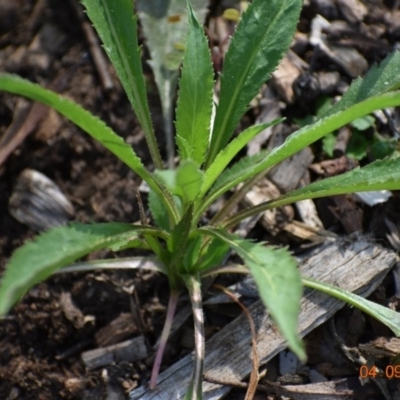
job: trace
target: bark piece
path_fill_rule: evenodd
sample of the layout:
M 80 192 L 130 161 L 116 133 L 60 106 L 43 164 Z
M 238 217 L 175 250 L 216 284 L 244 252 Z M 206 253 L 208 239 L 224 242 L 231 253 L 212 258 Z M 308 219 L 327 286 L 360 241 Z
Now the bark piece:
M 367 14 L 368 10 L 362 2 L 358 0 L 337 0 L 338 8 L 344 19 L 351 24 L 356 24 L 362 21 Z
M 335 381 L 315 383 L 300 385 L 293 385 L 277 386 L 279 385 L 269 383 L 272 387 L 272 389 L 276 395 L 281 396 L 289 397 L 294 400 L 324 400 L 341 399 L 346 400 L 353 397 L 355 393 L 350 387 L 352 386 L 348 379 L 342 379 L 341 380 Z
M 294 214 L 293 208 L 289 205 L 265 211 L 260 221 L 264 228 L 273 235 L 275 235 L 281 231 L 284 225 L 292 221 Z M 244 204 L 248 207 L 254 206 L 263 202 L 278 198 L 281 194 L 278 188 L 268 179 L 263 179 L 247 193 L 244 199 Z
M 301 273 L 305 276 L 336 285 L 365 297 L 374 291 L 397 260 L 396 254 L 360 236 L 356 241 L 346 239 L 327 244 L 312 252 L 300 264 Z M 250 328 L 243 315 L 241 316 L 221 330 L 206 344 L 205 373 L 221 381 L 234 381 L 239 382 L 251 372 Z M 130 394 L 130 400 L 140 399 L 145 400 L 155 399 L 160 400 L 183 399 L 191 377 L 193 362 L 192 355 L 188 355 L 159 375 L 157 387 L 152 391 L 146 386 L 133 390 Z M 317 291 L 306 289 L 301 303 L 301 311 L 299 319 L 299 333 L 304 336 L 331 317 L 344 303 Z M 262 302 L 258 301 L 248 308 L 256 325 L 258 337 L 258 353 L 261 363 L 265 363 L 286 347 L 286 343 L 268 316 Z M 231 388 L 213 383 L 203 382 L 203 400 L 218 399 L 227 394 Z
M 306 147 L 289 158 L 286 159 L 270 171 L 267 176 L 279 189 L 281 192 L 286 193 L 298 187 L 300 181 L 308 169 L 314 158 L 314 156 L 310 148 Z M 272 143 L 278 145 L 278 143 Z
M 131 313 L 121 313 L 119 316 L 107 325 L 102 328 L 96 333 L 95 337 L 97 344 L 101 347 L 108 346 L 119 342 L 134 334 L 138 333 L 138 328 L 135 324 Z
M 44 230 L 67 223 L 74 213 L 73 206 L 53 181 L 43 174 L 37 171 L 30 169 L 25 169 L 18 178 L 17 183 L 11 196 L 9 202 L 9 213 L 20 222 L 27 225 L 32 229 L 38 231 Z
M 70 293 L 65 293 L 65 292 L 61 294 L 60 300 L 60 304 L 65 316 L 68 320 L 72 322 L 77 329 L 81 329 L 85 324 L 85 318 L 83 314 L 79 308 L 75 305 L 73 301 Z
M 146 349 L 145 341 L 143 336 L 140 336 L 133 339 L 129 340 L 110 346 L 96 349 L 84 352 L 81 356 L 82 360 L 87 368 L 94 369 L 123 361 L 132 362 L 144 359 L 148 356 L 147 347 Z
M 281 61 L 278 67 L 272 74 L 271 84 L 277 91 L 282 99 L 287 103 L 291 104 L 294 100 L 294 93 L 292 87 L 294 81 L 303 71 L 297 66 L 292 62 L 290 57 L 287 53 Z
M 311 4 L 317 13 L 321 15 L 325 18 L 329 20 L 335 20 L 337 19 L 339 14 L 336 6 L 336 2 L 333 0 L 311 0 Z

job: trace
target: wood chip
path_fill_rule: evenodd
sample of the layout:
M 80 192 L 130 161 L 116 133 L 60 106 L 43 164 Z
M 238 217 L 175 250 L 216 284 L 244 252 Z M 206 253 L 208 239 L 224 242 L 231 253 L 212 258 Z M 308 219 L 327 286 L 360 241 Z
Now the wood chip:
M 335 285 L 365 297 L 374 291 L 398 258 L 396 254 L 362 237 L 353 241 L 346 239 L 327 244 L 314 251 L 300 263 L 301 274 Z M 205 373 L 221 381 L 234 381 L 239 382 L 251 372 L 250 329 L 243 315 L 241 316 L 225 327 L 206 343 Z M 130 400 L 155 400 L 183 399 L 192 374 L 193 362 L 192 355 L 188 355 L 160 374 L 157 386 L 152 392 L 146 385 L 130 392 Z M 344 303 L 317 291 L 308 289 L 304 292 L 299 320 L 299 332 L 302 337 L 331 317 Z M 256 325 L 259 340 L 258 352 L 261 363 L 265 363 L 285 348 L 286 343 L 268 316 L 262 303 L 258 301 L 248 308 Z M 203 382 L 203 400 L 219 399 L 227 394 L 231 388 L 213 383 Z
M 82 360 L 87 368 L 94 369 L 123 361 L 132 362 L 145 359 L 148 355 L 147 348 L 146 348 L 144 336 L 140 336 L 133 339 L 129 340 L 110 346 L 96 349 L 84 352 L 81 356 Z
M 138 333 L 138 328 L 134 322 L 133 318 L 131 313 L 121 313 L 118 317 L 102 328 L 95 334 L 95 338 L 97 343 L 100 347 L 108 346 L 119 342 L 137 333 Z
M 343 18 L 350 24 L 356 24 L 362 21 L 367 14 L 368 10 L 364 4 L 359 0 L 336 0 L 338 5 L 338 9 L 339 9 L 341 13 Z
M 38 231 L 44 230 L 67 223 L 74 213 L 73 206 L 53 181 L 43 174 L 37 171 L 30 169 L 25 169 L 19 176 L 15 187 L 9 201 L 9 213 L 20 222 L 27 225 L 32 229 Z
M 277 91 L 280 97 L 287 103 L 291 104 L 294 100 L 294 93 L 292 87 L 294 81 L 303 71 L 299 68 L 293 63 L 288 55 L 285 55 L 278 66 L 278 68 L 272 73 L 271 84 Z
M 60 304 L 63 311 L 67 319 L 72 322 L 77 329 L 81 329 L 85 324 L 85 318 L 83 314 L 79 308 L 75 305 L 73 301 L 70 293 L 65 293 L 65 292 L 61 294 L 60 300 Z

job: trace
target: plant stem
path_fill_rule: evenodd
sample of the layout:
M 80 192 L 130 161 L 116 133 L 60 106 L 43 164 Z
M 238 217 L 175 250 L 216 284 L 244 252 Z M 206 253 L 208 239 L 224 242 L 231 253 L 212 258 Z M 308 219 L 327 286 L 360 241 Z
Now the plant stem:
M 161 336 L 159 346 L 157 350 L 156 357 L 153 365 L 151 377 L 150 382 L 150 388 L 153 389 L 155 388 L 162 360 L 166 345 L 171 329 L 173 320 L 175 313 L 178 300 L 179 296 L 179 292 L 175 291 L 171 291 L 168 305 L 166 318 Z
M 200 400 L 202 397 L 202 388 L 203 372 L 205 348 L 204 333 L 204 317 L 202 307 L 202 299 L 200 274 L 187 276 L 185 279 L 189 292 L 192 305 L 192 309 L 194 322 L 195 338 L 195 360 L 192 380 L 185 398 L 189 398 L 192 400 Z

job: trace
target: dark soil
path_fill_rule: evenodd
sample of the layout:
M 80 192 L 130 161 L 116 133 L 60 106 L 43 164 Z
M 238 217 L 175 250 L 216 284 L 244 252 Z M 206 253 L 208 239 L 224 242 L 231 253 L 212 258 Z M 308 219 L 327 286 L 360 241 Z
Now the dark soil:
M 161 331 L 168 297 L 168 286 L 165 277 L 149 273 L 112 271 L 104 272 L 57 275 L 31 290 L 7 317 L 0 320 L 0 399 L 71 399 L 123 399 L 131 389 L 148 381 L 152 359 L 135 363 L 122 362 L 92 371 L 86 369 L 80 357 L 82 351 L 97 347 L 95 334 L 121 314 L 131 312 L 133 302 L 139 308 L 143 324 L 141 330 L 146 336 L 150 352 Z M 111 66 L 108 66 L 115 87 L 109 91 L 103 90 L 99 76 L 92 62 L 79 22 L 68 1 L 52 0 L 0 0 L 0 71 L 12 72 L 56 90 L 73 99 L 103 119 L 131 144 L 146 166 L 152 167 L 142 132 Z M 75 211 L 73 219 L 83 222 L 100 221 L 133 222 L 139 220 L 136 196 L 136 189 L 140 183 L 138 177 L 124 165 L 71 123 L 51 112 L 45 115 L 38 126 L 7 159 L 0 167 L 0 270 L 4 266 L 14 250 L 37 233 L 12 217 L 8 211 L 8 202 L 19 174 L 26 168 L 38 170 L 54 181 L 73 204 Z M 384 14 L 392 12 L 400 16 L 398 1 L 363 0 L 369 11 L 364 20 L 366 26 L 377 35 L 375 46 L 350 33 L 347 38 L 364 56 L 370 64 L 379 61 L 399 44 L 400 29 L 384 23 Z M 161 150 L 164 146 L 159 102 L 150 72 L 146 69 L 150 106 Z M 13 120 L 18 98 L 0 92 L 0 137 Z M 69 319 L 61 298 L 64 293 L 70 293 L 74 304 L 86 319 L 83 325 Z M 308 33 L 310 21 L 316 15 L 316 2 L 310 1 L 313 5 L 305 8 L 299 26 L 299 31 Z M 167 353 L 163 366 L 167 366 L 189 350 L 177 342 Z M 338 70 L 346 82 L 350 80 L 343 70 L 322 57 L 316 64 L 316 70 Z M 298 112 L 299 102 L 286 109 L 292 116 Z M 310 48 L 301 55 L 309 62 L 312 57 Z M 257 110 L 252 110 L 246 118 L 253 121 L 257 115 Z M 219 2 L 214 2 L 213 12 L 220 12 Z M 394 200 L 390 206 L 398 210 L 398 201 Z M 109 255 L 105 252 L 98 252 L 96 258 Z M 337 19 L 343 19 L 339 5 Z M 325 157 L 321 154 L 316 154 L 317 161 Z M 187 330 L 192 326 L 188 320 Z

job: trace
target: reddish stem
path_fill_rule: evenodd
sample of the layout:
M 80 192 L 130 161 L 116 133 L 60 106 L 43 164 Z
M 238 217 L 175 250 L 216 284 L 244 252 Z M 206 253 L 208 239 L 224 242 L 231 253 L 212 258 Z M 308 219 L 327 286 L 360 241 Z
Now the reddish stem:
M 150 389 L 155 389 L 156 383 L 158 377 L 161 364 L 167 341 L 170 333 L 175 312 L 179 296 L 179 292 L 171 291 L 168 304 L 166 318 L 160 340 L 159 346 L 157 350 L 156 357 L 153 365 L 151 377 L 150 382 Z

